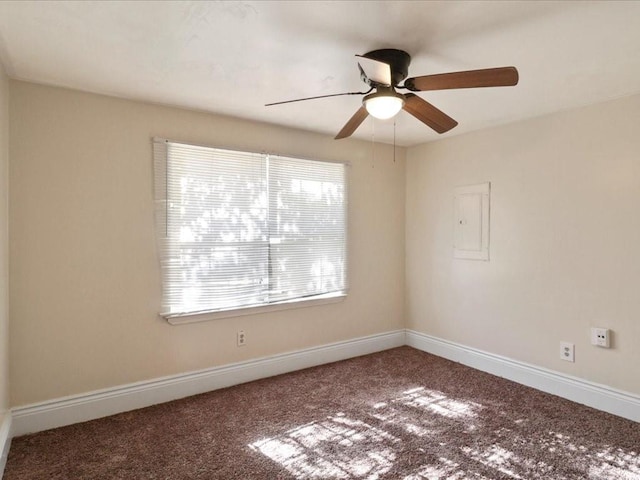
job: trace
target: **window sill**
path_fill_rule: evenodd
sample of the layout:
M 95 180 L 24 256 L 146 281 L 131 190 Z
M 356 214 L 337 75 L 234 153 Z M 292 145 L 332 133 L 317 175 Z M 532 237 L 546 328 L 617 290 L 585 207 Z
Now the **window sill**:
M 260 314 L 292 309 L 309 307 L 340 302 L 346 298 L 347 293 L 340 293 L 327 296 L 319 296 L 308 299 L 300 300 L 299 299 L 278 303 L 219 311 L 205 312 L 192 314 L 172 315 L 161 315 L 172 325 L 177 325 L 207 321 L 242 316 Z

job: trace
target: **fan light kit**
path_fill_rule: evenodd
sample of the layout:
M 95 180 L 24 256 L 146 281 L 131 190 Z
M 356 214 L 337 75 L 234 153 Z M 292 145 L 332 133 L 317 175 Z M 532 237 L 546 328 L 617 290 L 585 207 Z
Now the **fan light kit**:
M 361 79 L 371 88 L 365 92 L 350 92 L 310 97 L 267 104 L 268 106 L 314 99 L 346 95 L 365 95 L 362 105 L 348 121 L 334 139 L 348 138 L 369 115 L 379 119 L 390 119 L 403 109 L 440 134 L 447 132 L 459 123 L 428 102 L 413 93 L 403 94 L 396 92 L 396 88 L 416 92 L 436 90 L 486 87 L 513 86 L 518 83 L 519 75 L 515 67 L 504 67 L 446 73 L 407 78 L 411 56 L 404 51 L 395 49 L 382 49 L 369 52 L 362 56 L 357 55 Z
M 383 87 L 380 87 L 377 92 L 366 95 L 363 99 L 363 103 L 368 113 L 374 117 L 380 119 L 388 119 L 394 117 L 401 110 L 405 103 L 404 96 L 396 92 L 391 87 L 387 90 L 382 90 Z

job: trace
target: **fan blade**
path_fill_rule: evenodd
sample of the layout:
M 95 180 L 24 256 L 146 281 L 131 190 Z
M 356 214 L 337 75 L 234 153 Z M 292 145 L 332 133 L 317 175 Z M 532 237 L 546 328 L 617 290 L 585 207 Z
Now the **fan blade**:
M 356 112 L 348 121 L 341 130 L 335 137 L 336 140 L 344 138 L 351 136 L 354 132 L 367 117 L 368 113 L 365 107 L 361 106 Z
M 392 82 L 391 75 L 391 66 L 386 63 L 359 55 L 355 55 L 359 58 L 358 65 L 362 75 L 364 75 L 367 79 L 372 81 L 377 84 L 387 86 L 391 86 Z
M 406 79 L 403 86 L 413 91 L 421 91 L 453 89 L 484 87 L 513 86 L 517 84 L 519 79 L 519 75 L 516 67 L 502 67 L 498 68 L 494 68 L 456 72 L 423 76 Z
M 351 95 L 365 95 L 371 92 L 373 89 L 372 87 L 369 91 L 365 92 L 349 92 L 333 94 L 324 95 L 297 99 L 277 102 L 265 104 L 265 106 L 270 106 L 283 104 L 303 101 L 315 99 L 325 98 L 338 96 Z
M 440 134 L 447 132 L 459 124 L 453 119 L 437 108 L 416 95 L 411 93 L 405 94 L 405 102 L 403 109 L 428 126 Z

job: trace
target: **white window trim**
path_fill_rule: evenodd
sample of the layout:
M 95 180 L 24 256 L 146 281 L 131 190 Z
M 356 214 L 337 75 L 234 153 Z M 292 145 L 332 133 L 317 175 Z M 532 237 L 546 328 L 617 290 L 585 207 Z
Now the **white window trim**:
M 317 295 L 306 298 L 298 298 L 270 304 L 243 307 L 224 310 L 216 310 L 175 314 L 158 314 L 172 325 L 179 325 L 251 315 L 262 314 L 273 312 L 339 303 L 345 300 L 349 292 L 349 229 L 348 200 L 347 200 L 345 240 L 347 272 L 345 288 L 340 292 L 335 292 Z M 152 144 L 159 142 L 174 142 L 209 148 L 218 148 L 243 152 L 264 154 L 269 153 L 280 155 L 276 153 L 263 151 L 259 152 L 192 142 L 188 142 L 157 137 L 152 137 Z M 294 157 L 303 160 L 330 162 L 345 165 L 345 184 L 348 189 L 351 162 L 344 161 L 312 159 L 301 156 Z M 154 188 L 156 201 L 162 197 L 166 197 L 163 186 L 157 184 Z M 155 226 L 163 228 L 164 221 Z M 154 168 L 156 168 L 155 153 L 154 151 Z M 160 220 L 156 216 L 156 222 Z M 159 173 L 154 172 L 154 176 Z M 166 172 L 162 173 L 166 176 Z
M 243 316 L 268 313 L 294 309 L 311 307 L 342 302 L 346 299 L 348 291 L 342 293 L 336 293 L 320 295 L 306 299 L 297 299 L 266 305 L 262 305 L 230 309 L 228 310 L 211 311 L 199 313 L 190 313 L 178 315 L 170 315 L 162 316 L 172 325 L 177 325 L 201 322 Z

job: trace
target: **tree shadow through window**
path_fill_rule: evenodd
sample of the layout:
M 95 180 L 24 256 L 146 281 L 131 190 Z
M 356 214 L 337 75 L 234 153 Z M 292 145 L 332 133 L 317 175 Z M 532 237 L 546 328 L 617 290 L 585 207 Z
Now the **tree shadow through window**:
M 281 434 L 252 442 L 249 447 L 274 461 L 297 479 L 397 479 L 408 480 L 431 479 L 583 479 L 640 480 L 640 452 L 608 445 L 583 442 L 567 434 L 533 425 L 529 418 L 496 415 L 495 410 L 473 401 L 451 398 L 440 391 L 417 387 L 402 392 L 394 397 L 373 402 L 367 407 L 339 413 L 291 429 Z

